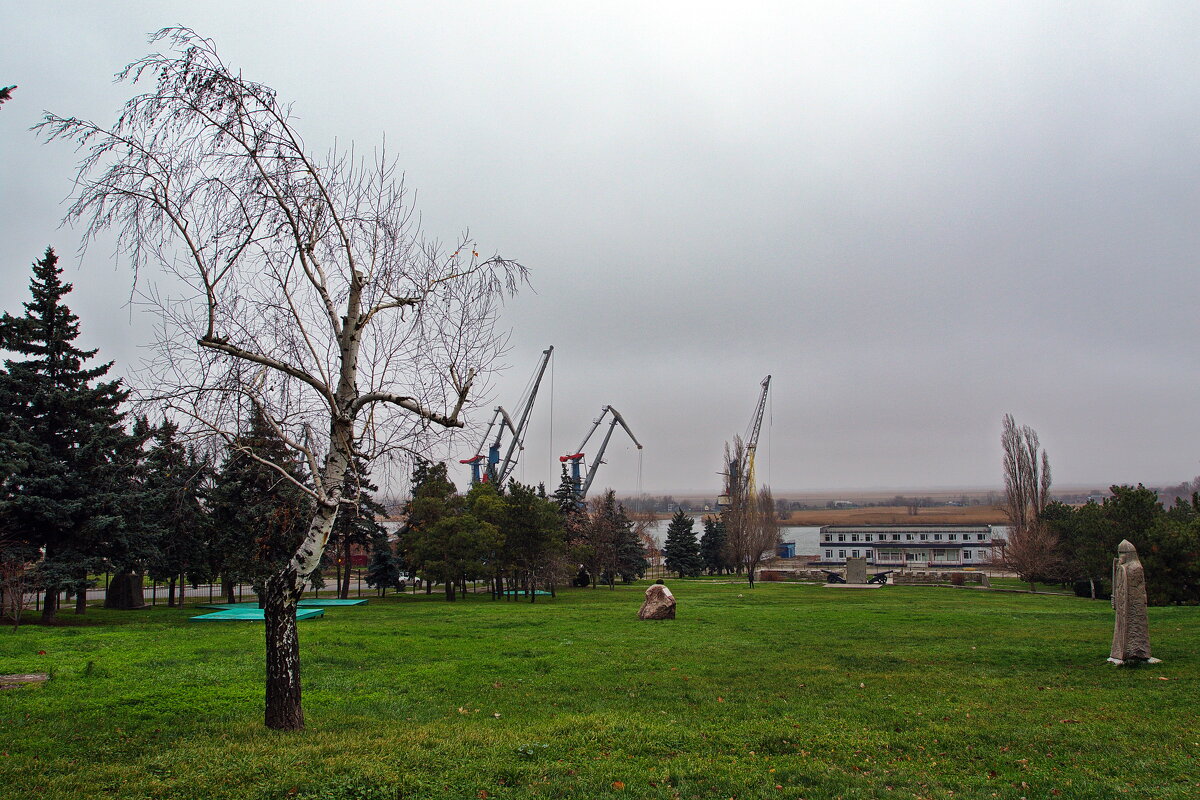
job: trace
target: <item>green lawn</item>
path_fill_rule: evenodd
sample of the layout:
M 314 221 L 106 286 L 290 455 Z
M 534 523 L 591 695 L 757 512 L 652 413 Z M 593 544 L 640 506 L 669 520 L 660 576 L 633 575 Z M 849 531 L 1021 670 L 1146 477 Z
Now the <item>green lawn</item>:
M 1112 625 L 1109 604 L 1067 597 L 919 587 L 848 590 L 790 584 L 745 585 L 669 580 L 681 606 L 676 622 L 640 622 L 635 617 L 644 586 L 569 591 L 534 605 L 477 598 L 450 604 L 434 596 L 373 599 L 367 607 L 328 610 L 324 619 L 300 622 L 307 732 L 282 735 L 262 728 L 262 637 L 259 623 L 188 623 L 196 609 L 88 613 L 86 624 L 0 631 L 0 673 L 50 671 L 47 686 L 0 692 L 0 796 L 51 798 L 421 798 L 632 797 L 899 798 L 1193 798 L 1200 795 L 1200 608 L 1151 609 L 1151 643 L 1164 664 L 1121 670 L 1106 664 Z

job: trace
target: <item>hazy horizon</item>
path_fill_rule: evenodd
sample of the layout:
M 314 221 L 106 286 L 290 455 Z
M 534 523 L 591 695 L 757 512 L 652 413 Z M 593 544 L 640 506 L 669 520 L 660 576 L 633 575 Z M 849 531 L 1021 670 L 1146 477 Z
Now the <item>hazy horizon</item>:
M 759 451 L 759 479 L 781 493 L 1001 485 L 1000 421 L 1007 412 L 1038 431 L 1060 485 L 1104 488 L 1113 483 L 1177 484 L 1200 472 L 1198 304 L 1200 165 L 1198 5 L 1026 1 L 900 5 L 621 3 L 594 8 L 543 2 L 516 5 L 462 2 L 406 7 L 370 5 L 138 2 L 31 4 L 7 16 L 0 84 L 19 86 L 0 110 L 0 309 L 19 313 L 33 261 L 54 244 L 76 289 L 67 302 L 83 321 L 80 341 L 128 375 L 151 337 L 153 320 L 129 304 L 131 275 L 104 239 L 78 261 L 79 231 L 59 227 L 80 155 L 29 132 L 45 110 L 111 123 L 134 90 L 110 76 L 151 49 L 146 35 L 182 23 L 213 39 L 224 60 L 292 104 L 310 150 L 322 154 L 336 143 L 370 153 L 382 143 L 398 158 L 427 234 L 446 243 L 468 227 L 484 253 L 516 258 L 532 270 L 532 287 L 505 305 L 500 329 L 511 332 L 507 370 L 469 419 L 479 427 L 498 403 L 512 410 L 544 347 L 556 347 L 516 479 L 558 485 L 559 456 L 572 451 L 604 404 L 618 407 L 646 449 L 640 455 L 618 430 L 594 487 L 662 495 L 679 485 L 719 492 L 723 444 L 747 428 L 763 375 L 774 375 Z M 436 455 L 449 459 L 459 487 L 481 431 L 456 434 Z

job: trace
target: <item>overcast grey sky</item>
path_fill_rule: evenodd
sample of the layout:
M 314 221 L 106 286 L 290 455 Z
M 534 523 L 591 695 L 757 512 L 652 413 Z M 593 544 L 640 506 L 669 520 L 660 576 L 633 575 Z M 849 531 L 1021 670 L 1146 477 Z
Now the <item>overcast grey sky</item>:
M 823 489 L 999 486 L 1002 414 L 1038 429 L 1059 485 L 1182 481 L 1200 472 L 1196 254 L 1200 251 L 1200 5 L 1182 2 L 666 3 L 442 3 L 156 2 L 8 4 L 0 47 L 0 84 L 20 86 L 0 111 L 0 305 L 15 312 L 26 295 L 30 263 L 51 243 L 66 257 L 86 342 L 125 369 L 149 337 L 149 321 L 126 306 L 130 278 L 101 246 L 76 265 L 77 232 L 58 228 L 77 158 L 64 144 L 42 145 L 28 129 L 44 109 L 110 123 L 130 90 L 109 80 L 119 68 L 148 51 L 147 32 L 182 23 L 215 40 L 225 60 L 292 101 L 311 149 L 323 153 L 334 140 L 372 148 L 384 138 L 405 169 L 428 233 L 449 240 L 468 226 L 483 250 L 519 259 L 533 271 L 533 287 L 508 306 L 502 323 L 512 331 L 511 367 L 493 399 L 512 410 L 544 347 L 557 348 L 517 477 L 557 483 L 557 456 L 572 451 L 605 403 L 620 409 L 643 444 L 641 488 L 650 493 L 719 490 L 722 443 L 747 427 L 762 376 L 774 375 L 758 471 L 780 493 Z M 636 491 L 640 461 L 627 439 L 617 436 L 596 485 Z M 458 442 L 455 457 L 470 456 L 477 433 Z

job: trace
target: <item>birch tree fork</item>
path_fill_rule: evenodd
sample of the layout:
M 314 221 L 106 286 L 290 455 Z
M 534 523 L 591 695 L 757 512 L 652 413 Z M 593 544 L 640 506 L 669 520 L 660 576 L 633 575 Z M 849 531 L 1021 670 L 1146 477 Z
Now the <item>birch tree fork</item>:
M 290 112 L 271 88 L 245 79 L 221 60 L 212 42 L 185 28 L 168 28 L 150 37 L 168 48 L 129 64 L 117 77 L 119 81 L 154 83 L 154 89 L 130 98 L 111 127 L 47 113 L 38 127 L 47 140 L 70 140 L 83 154 L 67 219 L 84 227 L 85 243 L 110 230 L 133 268 L 135 286 L 149 267 L 162 269 L 187 289 L 143 292 L 162 316 L 153 396 L 193 421 L 193 427 L 237 446 L 239 421 L 251 405 L 262 413 L 278 438 L 308 463 L 307 477 L 302 483 L 280 465 L 268 465 L 311 495 L 316 509 L 301 544 L 265 584 L 267 664 L 266 725 L 278 729 L 303 729 L 295 610 L 304 582 L 321 560 L 357 452 L 368 458 L 422 448 L 437 430 L 459 427 L 474 386 L 486 380 L 504 343 L 493 331 L 498 305 L 526 278 L 523 266 L 500 257 L 482 258 L 467 235 L 452 250 L 423 237 L 394 162 L 382 153 L 366 159 L 337 149 L 320 161 L 309 153 Z

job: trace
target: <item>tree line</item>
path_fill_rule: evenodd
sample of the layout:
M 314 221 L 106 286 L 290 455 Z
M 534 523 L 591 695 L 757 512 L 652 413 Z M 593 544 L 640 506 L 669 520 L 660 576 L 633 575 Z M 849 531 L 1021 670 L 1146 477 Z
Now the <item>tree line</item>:
M 523 596 L 534 602 L 539 591 L 553 594 L 563 585 L 588 586 L 603 582 L 613 587 L 617 578 L 627 583 L 643 576 L 648 568 L 645 543 L 636 525 L 610 489 L 584 507 L 576 501 L 572 484 L 565 472 L 556 493 L 548 496 L 543 485 L 532 487 L 512 480 L 504 488 L 488 482 L 475 483 L 461 494 L 449 478 L 445 464 L 417 460 L 413 475 L 411 500 L 402 509 L 403 522 L 393 550 L 375 552 L 369 576 L 374 585 L 386 585 L 406 573 L 423 581 L 427 592 L 440 583 L 448 601 L 454 601 L 468 590 L 468 582 L 483 582 L 493 598 Z
M 1200 603 L 1200 493 L 1193 492 L 1190 498 L 1178 497 L 1168 509 L 1160 500 L 1157 492 L 1142 485 L 1112 485 L 1110 497 L 1074 506 L 1050 498 L 1051 473 L 1049 461 L 1036 432 L 1028 426 L 1018 426 L 1011 415 L 1005 415 L 1002 437 L 1006 491 L 1006 508 L 1010 523 L 1009 537 L 998 562 L 1028 583 L 1073 584 L 1078 594 L 1099 598 L 1107 597 L 1111 587 L 1112 564 L 1120 541 L 1129 540 L 1136 548 L 1145 568 L 1148 601 L 1155 605 Z
M 296 545 L 312 512 L 312 499 L 295 485 L 308 479 L 305 465 L 287 450 L 264 416 L 252 406 L 245 409 L 242 431 L 219 447 L 198 448 L 181 440 L 179 426 L 165 417 L 155 421 L 127 410 L 129 391 L 118 381 L 105 379 L 113 363 L 92 364 L 96 352 L 78 349 L 79 321 L 64 301 L 73 286 L 63 282 L 56 254 L 49 248 L 35 264 L 24 314 L 0 316 L 0 346 L 10 354 L 0 375 L 0 557 L 4 564 L 5 615 L 18 624 L 25 592 L 43 593 L 42 617 L 45 622 L 56 618 L 60 594 L 74 595 L 76 613 L 84 613 L 99 573 L 113 573 L 106 590 L 105 606 L 129 609 L 143 606 L 143 578 L 166 582 L 169 606 L 182 599 L 186 585 L 221 581 L 227 599 L 234 601 L 234 586 L 246 582 L 258 587 Z M 330 557 L 338 563 L 339 593 L 345 597 L 349 589 L 349 551 L 353 546 L 370 547 L 385 532 L 375 519 L 382 510 L 371 498 L 372 487 L 361 464 L 345 492 L 346 502 L 331 536 Z
M 760 562 L 772 556 L 780 540 L 780 529 L 771 490 L 765 489 L 747 498 L 731 497 L 729 506 L 718 515 L 706 515 L 703 519 L 703 531 L 698 541 L 694 530 L 695 519 L 681 509 L 676 511 L 668 526 L 663 549 L 667 569 L 682 577 L 707 575 L 745 574 L 752 588 Z
M 105 594 L 105 606 L 126 609 L 143 607 L 143 578 L 165 582 L 169 606 L 182 602 L 186 586 L 219 581 L 228 602 L 236 601 L 235 586 L 248 582 L 261 594 L 269 577 L 296 551 L 313 513 L 313 498 L 299 487 L 311 482 L 310 471 L 256 406 L 247 404 L 241 431 L 218 447 L 205 449 L 183 442 L 178 425 L 166 418 L 155 422 L 126 410 L 129 393 L 118 381 L 104 380 L 113 364 L 90 364 L 97 352 L 78 350 L 79 321 L 63 300 L 73 287 L 62 281 L 56 254 L 49 248 L 34 268 L 24 315 L 0 317 L 0 344 L 10 353 L 0 377 L 0 524 L 6 535 L 0 546 L 6 614 L 19 624 L 22 598 L 30 589 L 43 593 L 42 620 L 54 620 L 62 593 L 76 597 L 75 612 L 84 614 L 99 573 L 112 572 Z M 610 490 L 583 508 L 576 501 L 567 475 L 554 495 L 512 480 L 506 488 L 483 482 L 460 494 L 448 478 L 445 464 L 417 460 L 398 538 L 389 540 L 367 465 L 358 458 L 348 476 L 322 565 L 310 579 L 310 585 L 324 585 L 323 575 L 333 568 L 338 596 L 349 596 L 352 553 L 369 553 L 368 584 L 380 590 L 399 587 L 404 574 L 443 588 L 449 601 L 460 597 L 469 581 L 484 581 L 494 597 L 529 596 L 567 584 L 583 585 L 636 580 L 648 569 L 644 543 L 635 524 Z

